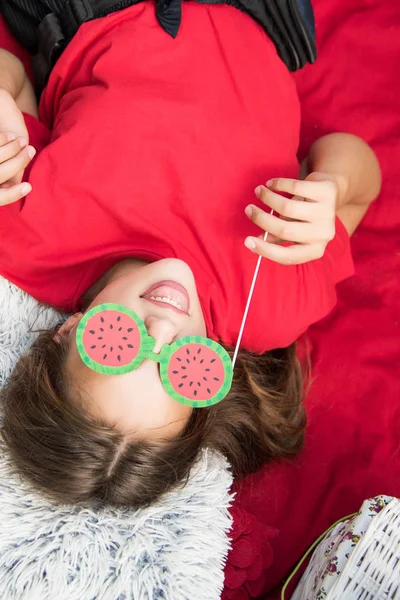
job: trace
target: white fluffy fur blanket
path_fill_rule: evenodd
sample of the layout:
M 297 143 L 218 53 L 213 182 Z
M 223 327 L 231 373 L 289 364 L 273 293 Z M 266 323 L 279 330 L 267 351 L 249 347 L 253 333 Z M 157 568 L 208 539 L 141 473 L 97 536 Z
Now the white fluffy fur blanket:
M 0 444 L 0 598 L 4 600 L 217 600 L 223 588 L 223 568 L 229 547 L 230 516 L 228 510 L 232 497 L 229 492 L 232 480 L 228 465 L 222 457 L 206 451 L 193 470 L 189 483 L 182 490 L 171 492 L 151 508 L 138 510 L 106 509 L 96 510 L 92 507 L 67 507 L 51 503 L 32 490 L 15 472 L 4 449 Z M 41 306 L 33 299 L 0 277 L 0 388 L 10 374 L 19 356 L 31 343 L 33 336 L 29 329 L 39 329 L 56 324 L 61 318 L 55 311 Z

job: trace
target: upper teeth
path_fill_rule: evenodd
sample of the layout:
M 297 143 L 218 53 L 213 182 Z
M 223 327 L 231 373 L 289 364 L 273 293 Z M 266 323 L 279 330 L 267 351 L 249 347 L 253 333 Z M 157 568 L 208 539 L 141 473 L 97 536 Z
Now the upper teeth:
M 175 300 L 170 297 L 161 297 L 149 296 L 149 299 L 170 304 L 174 306 L 180 310 L 184 311 L 184 307 L 183 307 Z

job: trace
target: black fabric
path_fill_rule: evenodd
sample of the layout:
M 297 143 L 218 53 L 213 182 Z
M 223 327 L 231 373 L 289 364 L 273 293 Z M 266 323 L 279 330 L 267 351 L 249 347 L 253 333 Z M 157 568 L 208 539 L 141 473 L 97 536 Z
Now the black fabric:
M 143 0 L 72 0 L 0 0 L 0 11 L 17 40 L 34 56 L 32 63 L 38 90 L 42 89 L 46 83 L 51 70 L 63 50 L 83 22 L 126 8 Z M 308 62 L 313 63 L 316 57 L 314 16 L 310 0 L 194 0 L 200 3 L 209 4 L 228 4 L 246 13 L 260 24 L 275 44 L 278 53 L 291 72 L 300 69 Z M 181 0 L 156 0 L 156 16 L 162 28 L 170 35 L 175 38 L 178 34 L 182 16 Z
M 182 4 L 181 0 L 169 0 L 167 1 L 161 1 L 157 2 L 156 13 L 157 18 L 160 24 L 166 32 L 170 34 L 174 39 L 178 33 L 181 20 L 182 9 L 181 6 Z
M 53 12 L 56 14 L 60 11 L 65 3 L 65 0 L 0 0 L 0 13 L 6 21 L 15 38 L 32 54 L 36 53 L 38 49 L 37 36 L 37 30 L 39 25 L 47 13 Z

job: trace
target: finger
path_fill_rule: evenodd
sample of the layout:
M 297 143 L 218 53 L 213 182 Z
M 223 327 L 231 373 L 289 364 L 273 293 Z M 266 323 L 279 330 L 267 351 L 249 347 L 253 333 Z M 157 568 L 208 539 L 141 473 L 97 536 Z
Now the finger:
M 283 220 L 273 215 L 269 214 L 253 205 L 249 205 L 245 210 L 246 214 L 252 222 L 264 230 L 282 240 L 293 242 L 303 243 L 310 242 L 315 237 L 314 232 L 315 228 L 312 224 L 303 222 Z
M 12 141 L 16 139 L 17 136 L 12 132 L 0 132 L 0 146 L 6 145 L 7 144 Z
M 296 199 L 289 199 L 282 196 L 263 186 L 259 186 L 255 192 L 257 197 L 265 204 L 271 208 L 283 217 L 304 222 L 310 222 L 315 216 L 315 210 L 316 206 Z
M 287 265 L 292 265 L 301 264 L 321 258 L 324 253 L 325 247 L 320 244 L 304 244 L 289 246 L 282 246 L 270 243 L 252 237 L 250 238 L 246 238 L 245 243 L 246 246 L 255 253 L 280 264 Z
M 28 148 L 23 149 L 17 156 L 1 164 L 0 165 L 0 183 L 4 183 L 25 169 L 34 156 L 36 152 L 32 146 L 28 146 Z
M 296 196 L 300 196 L 308 200 L 319 202 L 324 201 L 331 202 L 335 202 L 337 194 L 337 185 L 332 180 L 316 181 L 307 181 L 285 178 L 279 178 L 268 181 L 266 185 L 269 189 L 280 192 L 284 192 Z
M 18 185 L 11 187 L 7 189 L 0 189 L 0 206 L 4 206 L 10 204 L 19 200 L 28 194 L 32 189 L 31 185 L 25 181 L 22 185 Z M 0 213 L 1 216 L 1 210 Z
M 284 240 L 273 235 L 269 233 L 266 239 L 269 243 L 276 244 L 281 244 Z M 258 237 L 258 239 L 263 240 L 264 240 L 264 237 L 265 233 L 261 233 Z
M 0 146 L 0 164 L 12 158 L 18 154 L 23 148 L 27 146 L 28 142 L 27 138 L 18 138 L 12 141 L 5 145 Z

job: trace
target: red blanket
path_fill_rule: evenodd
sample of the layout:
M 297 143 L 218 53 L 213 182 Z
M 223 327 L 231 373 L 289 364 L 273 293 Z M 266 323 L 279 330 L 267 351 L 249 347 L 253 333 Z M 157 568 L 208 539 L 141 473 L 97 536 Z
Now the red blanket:
M 324 133 L 343 130 L 360 135 L 374 147 L 382 164 L 384 183 L 381 195 L 354 236 L 352 245 L 356 262 L 356 276 L 339 286 L 339 304 L 334 313 L 309 331 L 314 381 L 307 403 L 309 418 L 306 447 L 298 460 L 267 467 L 236 485 L 237 498 L 232 510 L 234 516 L 233 545 L 226 568 L 225 600 L 245 600 L 249 598 L 278 598 L 280 583 L 307 547 L 336 519 L 358 509 L 363 499 L 381 493 L 400 496 L 400 293 L 400 36 L 400 6 L 397 1 L 376 3 L 372 0 L 355 0 L 346 4 L 337 0 L 315 0 L 319 54 L 316 65 L 307 67 L 296 76 L 303 104 L 302 156 L 312 141 Z M 0 23 L 0 38 L 4 47 L 22 53 Z
M 309 331 L 314 381 L 307 403 L 309 420 L 306 447 L 297 461 L 267 467 L 236 485 L 237 499 L 232 511 L 234 515 L 233 548 L 228 559 L 224 600 L 244 600 L 248 598 L 277 598 L 281 583 L 310 544 L 335 520 L 358 509 L 364 499 L 377 494 L 400 495 L 400 35 L 400 4 L 396 2 L 314 0 L 319 56 L 317 63 L 296 74 L 303 109 L 302 156 L 317 137 L 332 131 L 344 131 L 357 134 L 370 143 L 379 157 L 383 174 L 382 193 L 353 237 L 352 244 L 356 265 L 356 276 L 339 286 L 339 305 L 332 314 Z

